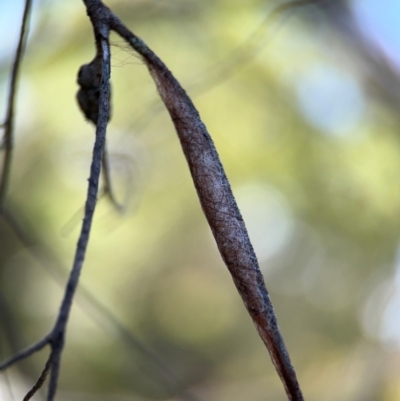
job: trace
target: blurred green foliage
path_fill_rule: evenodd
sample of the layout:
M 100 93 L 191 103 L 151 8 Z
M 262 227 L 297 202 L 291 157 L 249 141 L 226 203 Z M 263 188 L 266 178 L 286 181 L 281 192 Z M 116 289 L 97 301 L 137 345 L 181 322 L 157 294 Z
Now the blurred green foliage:
M 392 401 L 400 399 L 400 387 L 398 383 L 400 333 L 393 309 L 398 302 L 397 253 L 400 231 L 400 165 L 399 118 L 367 83 L 356 57 L 316 8 L 298 9 L 288 18 L 277 18 L 246 42 L 276 4 L 271 1 L 109 0 L 109 7 L 162 58 L 191 96 L 214 139 L 250 231 L 289 351 L 307 400 L 372 400 Z M 162 109 L 153 82 L 137 56 L 118 37 L 113 37 L 112 85 L 113 115 L 108 135 L 113 181 L 126 210 L 120 216 L 105 199 L 100 199 L 81 282 L 136 337 L 168 365 L 168 374 L 136 347 L 128 344 L 101 312 L 84 302 L 74 306 L 63 359 L 59 399 L 72 401 L 101 400 L 183 399 L 171 375 L 178 377 L 182 387 L 201 400 L 285 400 L 284 392 L 262 343 L 256 333 L 218 253 L 196 197 L 187 166 L 167 113 Z M 12 337 L 19 348 L 39 339 L 52 326 L 64 288 L 51 277 L 58 268 L 45 252 L 52 250 L 67 273 L 73 256 L 86 189 L 94 129 L 79 112 L 75 100 L 77 70 L 94 56 L 92 31 L 82 3 L 42 1 L 35 6 L 32 29 L 19 87 L 15 150 L 9 201 L 14 204 L 26 232 L 38 242 L 25 246 L 3 218 L 0 222 L 0 275 L 2 316 L 11 316 L 12 324 L 3 319 L 3 356 L 13 351 Z M 23 394 L 41 370 L 44 355 L 37 355 L 17 368 L 10 370 L 14 394 Z M 11 58 L 1 58 L 0 79 L 4 107 Z M 8 397 L 4 379 L 1 384 L 2 400 Z M 312 83 L 317 71 L 323 71 L 317 86 Z M 345 102 L 353 92 L 357 101 Z

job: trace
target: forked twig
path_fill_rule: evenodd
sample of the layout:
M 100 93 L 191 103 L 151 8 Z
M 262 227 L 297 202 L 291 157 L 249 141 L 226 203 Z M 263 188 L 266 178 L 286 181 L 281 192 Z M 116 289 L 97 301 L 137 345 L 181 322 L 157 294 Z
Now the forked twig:
M 101 165 L 101 161 L 109 112 L 109 91 L 110 61 L 108 36 L 110 30 L 114 30 L 141 56 L 155 82 L 161 97 L 173 121 L 189 166 L 197 193 L 205 215 L 210 226 L 222 257 L 230 272 L 237 289 L 260 335 L 268 350 L 290 400 L 295 401 L 302 401 L 303 397 L 285 345 L 277 323 L 276 317 L 252 246 L 244 223 L 213 142 L 194 105 L 179 83 L 158 56 L 140 39 L 127 29 L 117 17 L 99 0 L 83 0 L 94 29 L 97 48 L 101 47 L 102 55 L 102 70 L 96 136 L 84 219 L 72 269 L 65 293 L 54 328 L 47 337 L 51 350 L 50 359 L 50 377 L 48 401 L 53 401 L 57 388 L 61 357 L 64 344 L 67 323 L 88 243 L 90 230 L 96 202 Z
M 101 21 L 94 28 L 96 43 L 101 46 L 102 52 L 102 71 L 100 89 L 98 119 L 96 129 L 96 137 L 94 145 L 85 210 L 85 214 L 78 242 L 73 265 L 64 296 L 55 325 L 52 331 L 51 340 L 52 351 L 51 356 L 51 366 L 48 396 L 48 401 L 52 401 L 56 393 L 62 352 L 64 345 L 67 324 L 72 304 L 73 299 L 79 280 L 88 244 L 91 227 L 95 209 L 100 176 L 102 155 L 104 147 L 107 127 L 109 117 L 110 65 L 109 32 L 109 27 Z
M 96 130 L 96 137 L 94 145 L 85 210 L 85 214 L 78 242 L 72 269 L 67 283 L 64 295 L 55 324 L 50 333 L 37 343 L 11 358 L 0 366 L 1 370 L 27 357 L 40 350 L 48 344 L 51 348 L 51 352 L 48 360 L 50 377 L 47 401 L 53 401 L 56 393 L 58 381 L 61 357 L 64 346 L 66 330 L 68 320 L 73 300 L 77 287 L 87 248 L 94 213 L 96 205 L 102 159 L 102 155 L 104 146 L 109 113 L 109 86 L 110 70 L 109 29 L 107 24 L 99 22 L 94 27 L 96 42 L 101 47 L 102 53 L 102 69 L 99 100 L 98 120 Z
M 163 382 L 155 381 L 170 395 L 180 394 L 182 399 L 188 401 L 200 400 L 185 389 L 185 385 L 176 375 L 166 361 L 161 358 L 150 349 L 123 324 L 115 315 L 112 311 L 108 308 L 87 289 L 84 285 L 80 284 L 79 290 L 75 297 L 75 301 L 87 315 L 91 319 L 102 328 L 106 330 L 105 323 L 107 323 L 107 327 L 111 326 L 113 335 L 117 335 L 118 340 L 127 347 L 143 355 L 150 363 L 147 369 L 150 374 L 150 369 L 156 368 L 162 374 Z M 65 269 L 60 261 L 53 251 L 37 234 L 34 227 L 24 217 L 22 212 L 11 199 L 8 199 L 1 212 L 1 215 L 12 230 L 20 242 L 47 273 L 60 285 L 64 286 L 65 278 Z

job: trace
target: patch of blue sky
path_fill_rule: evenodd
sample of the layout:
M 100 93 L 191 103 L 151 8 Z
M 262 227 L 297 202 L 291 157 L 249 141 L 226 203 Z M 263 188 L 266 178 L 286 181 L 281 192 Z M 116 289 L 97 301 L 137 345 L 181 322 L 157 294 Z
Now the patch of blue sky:
M 360 27 L 364 34 L 384 51 L 388 58 L 400 68 L 400 0 L 353 0 L 352 7 L 356 19 Z
M 0 42 L 0 63 L 2 63 L 6 60 L 12 59 L 18 43 L 25 4 L 25 0 L 0 0 L 0 36 L 2 39 Z M 31 11 L 28 28 L 28 43 L 34 32 L 37 25 L 39 15 L 38 11 L 41 7 L 42 11 L 47 5 L 48 0 L 32 0 Z
M 0 37 L 3 38 L 0 42 L 0 61 L 9 58 L 16 48 L 18 40 L 24 6 L 24 0 L 0 0 Z

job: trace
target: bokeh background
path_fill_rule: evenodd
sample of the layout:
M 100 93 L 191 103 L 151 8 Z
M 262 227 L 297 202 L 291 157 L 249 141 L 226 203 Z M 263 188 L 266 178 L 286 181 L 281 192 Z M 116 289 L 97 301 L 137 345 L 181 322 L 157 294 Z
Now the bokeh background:
M 323 0 L 267 18 L 281 2 L 269 0 L 110 0 L 106 3 L 163 59 L 193 99 L 213 137 L 245 219 L 306 400 L 396 401 L 400 399 L 400 29 L 400 3 L 396 0 Z M 173 126 L 161 104 L 150 76 L 137 56 L 117 37 L 113 35 L 112 86 L 113 117 L 107 134 L 113 182 L 125 210 L 120 214 L 104 199 L 100 199 L 78 293 L 69 325 L 57 400 L 63 401 L 194 400 L 201 401 L 286 400 L 283 388 L 221 259 L 200 208 Z M 75 101 L 77 70 L 94 56 L 92 31 L 81 1 L 35 0 L 28 44 L 19 84 L 14 160 L 6 216 L 0 217 L 0 301 L 2 358 L 41 338 L 53 325 L 75 249 L 86 191 L 94 128 L 80 114 Z M 24 1 L 0 0 L 0 107 L 5 111 L 9 76 Z M 49 351 L 45 350 L 0 376 L 0 400 L 20 400 L 40 373 Z M 35 398 L 44 399 L 45 390 Z

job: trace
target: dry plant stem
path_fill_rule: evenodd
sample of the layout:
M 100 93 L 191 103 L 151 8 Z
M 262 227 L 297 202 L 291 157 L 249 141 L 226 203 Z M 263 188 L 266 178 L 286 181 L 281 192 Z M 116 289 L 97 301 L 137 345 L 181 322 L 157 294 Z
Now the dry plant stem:
M 289 399 L 295 401 L 302 401 L 303 397 L 283 339 L 279 330 L 276 317 L 252 246 L 247 231 L 213 142 L 192 102 L 178 82 L 164 64 L 147 46 L 144 42 L 127 29 L 117 17 L 99 0 L 83 0 L 93 22 L 108 20 L 109 26 L 128 42 L 142 57 L 156 83 L 160 95 L 172 118 L 185 154 L 202 207 L 212 231 L 223 259 L 231 273 L 233 280 L 254 323 L 271 356 L 272 360 L 283 383 Z
M 29 401 L 34 395 L 43 385 L 47 377 L 51 367 L 50 360 L 50 358 L 46 363 L 44 368 L 39 377 L 37 381 L 30 391 L 29 391 L 23 399 L 23 401 Z
M 49 334 L 41 340 L 27 348 L 14 355 L 10 358 L 0 364 L 0 371 L 7 369 L 7 368 L 16 363 L 22 360 L 27 358 L 33 354 L 39 351 L 49 344 L 50 338 Z
M 108 43 L 109 30 L 107 25 L 100 22 L 95 27 L 96 43 L 101 43 L 103 61 L 102 80 L 100 92 L 99 107 L 99 116 L 96 128 L 96 136 L 93 153 L 85 211 L 82 227 L 78 242 L 73 265 L 59 313 L 56 323 L 52 332 L 52 342 L 51 369 L 48 396 L 48 401 L 53 401 L 57 387 L 62 349 L 63 349 L 67 324 L 75 292 L 77 287 L 85 256 L 89 238 L 97 197 L 103 152 L 109 113 L 109 98 L 110 58 L 109 41 Z
M 109 113 L 109 89 L 110 68 L 109 31 L 108 26 L 99 22 L 95 28 L 96 43 L 101 46 L 103 58 L 99 105 L 99 116 L 96 131 L 96 136 L 90 173 L 87 198 L 85 208 L 85 213 L 76 251 L 72 269 L 66 287 L 64 297 L 61 304 L 56 322 L 51 332 L 39 342 L 11 358 L 0 366 L 0 371 L 38 351 L 48 344 L 51 346 L 51 353 L 48 361 L 50 368 L 50 375 L 49 388 L 47 398 L 48 401 L 53 401 L 57 388 L 61 357 L 64 345 L 67 324 L 73 300 L 77 287 L 87 248 L 97 197 L 104 145 Z
M 4 149 L 4 156 L 1 176 L 0 181 L 0 208 L 2 207 L 7 191 L 10 177 L 13 152 L 14 116 L 15 104 L 16 100 L 18 76 L 27 38 L 28 24 L 30 15 L 32 0 L 25 0 L 25 4 L 21 26 L 18 45 L 12 67 L 7 105 L 7 110 L 5 120 L 2 126 L 4 129 L 4 133 L 2 145 L 2 149 Z

